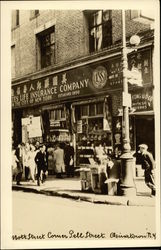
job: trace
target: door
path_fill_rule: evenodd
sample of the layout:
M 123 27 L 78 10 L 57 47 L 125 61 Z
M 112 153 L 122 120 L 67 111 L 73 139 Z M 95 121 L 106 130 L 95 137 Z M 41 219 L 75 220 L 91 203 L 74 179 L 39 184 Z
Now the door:
M 135 118 L 136 134 L 136 147 L 138 150 L 138 145 L 143 143 L 148 145 L 148 149 L 155 157 L 155 143 L 154 139 L 155 135 L 154 130 L 154 117 L 152 116 L 145 116 L 139 117 L 139 116 Z

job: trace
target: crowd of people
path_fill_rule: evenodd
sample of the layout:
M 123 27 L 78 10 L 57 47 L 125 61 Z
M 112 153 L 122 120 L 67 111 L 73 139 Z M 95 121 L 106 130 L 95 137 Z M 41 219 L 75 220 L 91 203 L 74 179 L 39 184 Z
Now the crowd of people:
M 41 144 L 37 141 L 35 145 L 27 143 L 26 144 L 22 143 L 18 145 L 15 149 L 12 150 L 12 176 L 13 180 L 16 180 L 17 185 L 21 185 L 22 174 L 24 173 L 25 180 L 27 181 L 31 181 L 36 184 L 36 180 L 38 186 L 45 181 L 46 177 L 48 174 L 48 150 L 44 144 Z M 69 176 L 74 177 L 74 149 L 72 145 L 68 142 L 67 142 L 65 148 L 61 148 L 59 143 L 56 143 L 53 153 L 53 162 L 55 166 L 55 173 L 57 178 L 63 178 L 62 174 L 66 174 L 68 178 Z
M 18 145 L 16 149 L 13 149 L 12 154 L 12 173 L 13 181 L 15 178 L 18 186 L 22 178 L 22 174 L 24 173 L 26 182 L 29 180 L 35 183 L 37 179 L 37 186 L 44 182 L 48 173 L 48 151 L 45 145 L 38 142 L 37 141 L 35 145 L 27 143 L 26 144 L 22 143 Z M 53 162 L 55 166 L 55 173 L 57 178 L 62 178 L 65 173 L 67 177 L 74 177 L 74 149 L 71 143 L 67 142 L 64 148 L 60 147 L 60 143 L 56 143 L 52 154 Z M 140 144 L 139 147 L 140 150 L 133 155 L 136 159 L 137 163 L 141 164 L 144 170 L 145 182 L 147 186 L 151 189 L 153 195 L 155 195 L 155 163 L 152 154 L 147 150 L 148 146 L 145 144 Z M 97 147 L 94 148 L 94 158 L 98 165 L 106 165 L 106 176 L 110 178 L 109 174 L 111 171 L 112 168 L 114 173 L 115 170 L 115 178 L 120 178 L 121 169 L 118 161 L 119 157 L 121 151 L 117 148 L 114 152 L 113 155 L 109 155 L 104 146 L 100 143 Z

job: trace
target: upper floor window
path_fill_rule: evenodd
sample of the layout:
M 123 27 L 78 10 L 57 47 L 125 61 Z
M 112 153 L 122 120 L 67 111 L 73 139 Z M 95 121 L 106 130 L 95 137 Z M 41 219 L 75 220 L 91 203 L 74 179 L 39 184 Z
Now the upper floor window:
M 141 17 L 144 18 L 152 20 L 154 20 L 154 16 L 155 14 L 151 11 L 144 9 L 146 10 L 131 10 L 130 13 L 130 18 L 132 19 Z
M 15 76 L 15 45 L 11 46 L 11 77 L 14 78 Z
M 91 13 L 89 17 L 89 36 L 90 48 L 90 52 L 98 51 L 111 45 L 112 43 L 112 28 L 111 11 L 109 10 L 96 10 Z
M 41 68 L 47 67 L 54 64 L 55 62 L 55 28 L 53 27 L 47 30 L 46 30 L 38 35 L 38 37 L 40 45 L 40 49 L 41 59 L 40 57 L 41 63 Z
M 30 19 L 32 19 L 36 17 L 38 14 L 39 16 L 39 10 L 31 10 L 30 13 Z
M 12 28 L 14 28 L 18 26 L 19 26 L 20 22 L 20 15 L 19 10 L 13 10 L 12 13 Z

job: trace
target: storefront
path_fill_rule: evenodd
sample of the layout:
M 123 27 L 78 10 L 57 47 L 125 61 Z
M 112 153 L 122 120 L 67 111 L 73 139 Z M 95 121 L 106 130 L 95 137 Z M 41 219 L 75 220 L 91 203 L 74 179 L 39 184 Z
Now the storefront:
M 122 81 L 121 58 L 118 54 L 118 56 L 108 58 L 87 64 L 82 66 L 69 68 L 68 70 L 60 70 L 59 72 L 51 73 L 46 76 L 21 83 L 16 83 L 12 87 L 13 133 L 13 141 L 16 137 L 16 142 L 27 141 L 34 142 L 37 140 L 52 145 L 57 141 L 64 143 L 67 141 L 72 141 L 75 149 L 77 165 L 87 163 L 89 157 L 92 157 L 93 147 L 101 142 L 105 147 L 108 152 L 117 147 L 121 148 L 122 142 L 122 135 L 124 131 L 122 120 Z M 154 150 L 154 113 L 150 117 L 147 112 L 153 112 L 153 98 L 151 60 L 151 48 L 147 48 L 129 56 L 129 70 L 135 65 L 142 73 L 143 83 L 143 87 L 128 87 L 132 97 L 132 107 L 130 111 L 130 135 L 132 150 L 135 150 L 139 143 L 147 143 L 150 149 Z M 150 131 L 148 140 L 146 134 L 141 132 L 140 123 L 146 120 L 147 124 L 147 130 Z

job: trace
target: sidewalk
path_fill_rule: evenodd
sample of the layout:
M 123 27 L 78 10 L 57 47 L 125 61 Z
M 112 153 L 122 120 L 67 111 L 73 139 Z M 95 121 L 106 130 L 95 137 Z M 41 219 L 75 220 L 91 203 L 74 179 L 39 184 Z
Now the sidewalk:
M 155 206 L 155 197 L 150 197 L 150 193 L 149 189 L 145 184 L 143 179 L 141 178 L 135 179 L 135 183 L 137 191 L 137 196 L 135 197 L 116 196 L 112 196 L 104 194 L 98 194 L 86 192 L 81 191 L 81 183 L 79 177 L 70 178 L 58 179 L 54 177 L 56 176 L 48 176 L 46 182 L 44 183 L 39 186 L 35 183 L 30 182 L 22 181 L 20 186 L 16 185 L 16 182 L 13 182 L 12 187 L 13 190 L 21 190 L 25 192 L 31 192 L 48 195 L 53 196 L 57 196 L 65 198 L 69 198 L 74 199 L 80 201 L 84 201 L 96 203 L 112 205 L 145 206 Z

